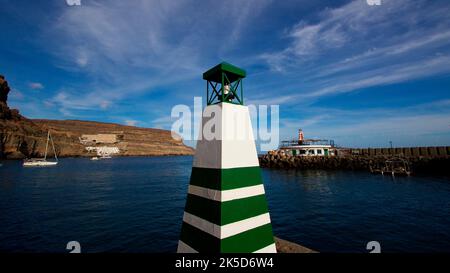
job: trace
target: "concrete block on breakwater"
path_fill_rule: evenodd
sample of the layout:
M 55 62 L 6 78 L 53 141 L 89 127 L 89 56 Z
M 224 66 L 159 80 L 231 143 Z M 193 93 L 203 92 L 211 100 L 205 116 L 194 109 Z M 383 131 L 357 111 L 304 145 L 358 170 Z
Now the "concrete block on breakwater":
M 392 148 L 375 148 L 353 149 L 340 149 L 348 151 L 353 154 L 364 155 L 362 156 L 389 155 L 404 156 L 408 157 L 413 156 L 433 157 L 444 156 L 450 156 L 450 147 L 440 146 L 442 147 L 414 147 Z

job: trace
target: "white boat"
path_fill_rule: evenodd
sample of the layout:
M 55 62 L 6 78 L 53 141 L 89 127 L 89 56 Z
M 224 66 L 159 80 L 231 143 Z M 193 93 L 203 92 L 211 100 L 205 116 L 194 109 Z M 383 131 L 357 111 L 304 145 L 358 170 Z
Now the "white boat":
M 278 149 L 286 154 L 293 156 L 318 157 L 336 156 L 336 149 L 334 145 L 334 141 L 330 140 L 312 139 L 305 139 L 302 128 L 301 130 L 300 128 L 298 140 L 282 141 L 282 146 Z
M 97 153 L 97 157 L 98 155 L 100 160 L 107 159 L 111 159 L 112 157 L 110 153 L 102 151 L 101 151 Z
M 97 157 L 92 157 L 91 159 L 92 161 L 96 161 L 100 159 Z
M 28 159 L 24 161 L 23 166 L 26 167 L 40 167 L 53 166 L 58 164 L 58 162 L 55 162 L 47 161 L 44 159 Z
M 26 159 L 23 164 L 24 167 L 41 167 L 54 166 L 58 164 L 58 160 L 54 144 L 50 134 L 50 131 L 48 131 L 47 141 L 46 146 L 45 154 L 44 158 L 34 159 Z M 47 161 L 48 147 L 50 140 L 52 145 L 55 159 L 55 161 Z

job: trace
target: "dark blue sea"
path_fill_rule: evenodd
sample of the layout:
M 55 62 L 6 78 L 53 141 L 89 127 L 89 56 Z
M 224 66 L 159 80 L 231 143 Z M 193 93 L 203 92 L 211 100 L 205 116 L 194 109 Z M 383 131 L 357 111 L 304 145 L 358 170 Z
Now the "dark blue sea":
M 57 167 L 28 169 L 22 167 L 20 161 L 4 161 L 0 171 L 0 252 L 68 252 L 65 245 L 70 241 L 80 241 L 82 252 L 175 252 L 179 235 L 193 157 L 153 157 L 149 158 L 117 158 L 94 162 L 87 159 L 62 159 Z M 275 235 L 322 252 L 368 252 L 365 245 L 370 241 L 379 241 L 382 252 L 450 252 L 450 179 L 446 177 L 411 177 L 395 178 L 361 172 L 305 171 L 264 170 L 263 175 Z

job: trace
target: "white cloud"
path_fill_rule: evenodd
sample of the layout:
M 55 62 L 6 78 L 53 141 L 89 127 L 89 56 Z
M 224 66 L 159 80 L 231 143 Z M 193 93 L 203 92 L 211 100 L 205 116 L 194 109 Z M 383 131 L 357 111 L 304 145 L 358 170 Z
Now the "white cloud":
M 394 15 L 401 10 L 409 6 L 406 0 L 387 1 L 381 6 L 376 8 L 370 7 L 363 1 L 355 0 L 345 5 L 334 9 L 325 9 L 319 16 L 319 21 L 316 23 L 311 23 L 303 20 L 290 29 L 287 36 L 292 41 L 288 47 L 281 51 L 270 54 L 264 54 L 263 58 L 278 69 L 283 66 L 318 57 L 327 52 L 336 50 L 354 43 L 361 43 L 361 41 L 354 41 L 358 38 L 375 35 L 374 30 L 380 28 L 386 29 L 390 26 L 385 22 L 392 21 L 396 21 Z
M 190 0 L 174 1 L 140 0 L 133 1 L 132 5 L 125 1 L 114 0 L 105 2 L 96 1 L 83 3 L 81 8 L 63 8 L 52 26 L 44 31 L 45 47 L 57 57 L 57 66 L 87 76 L 89 86 L 82 86 L 86 91 L 71 95 L 67 94 L 70 100 L 76 100 L 75 106 L 98 107 L 97 97 L 102 97 L 111 104 L 126 98 L 148 92 L 154 92 L 155 87 L 179 83 L 197 77 L 210 64 L 209 59 L 220 51 L 232 50 L 251 20 L 257 15 L 270 0 L 249 0 L 244 3 L 238 0 L 222 2 L 211 1 L 202 3 L 203 7 L 199 9 L 197 1 Z M 63 103 L 67 107 L 71 107 L 74 103 Z M 220 28 L 228 33 L 225 38 Z M 68 88 L 78 88 L 73 86 Z
M 104 100 L 102 100 L 99 105 L 101 109 L 105 110 L 105 109 L 109 108 L 109 107 L 111 104 L 111 102 Z
M 307 117 L 302 119 L 291 119 L 293 118 L 282 119 L 281 130 L 283 140 L 295 137 L 298 129 L 303 128 L 306 136 L 316 138 L 332 139 L 336 140 L 338 144 L 353 147 L 358 146 L 362 147 L 370 143 L 375 146 L 386 146 L 390 140 L 399 145 L 445 145 L 450 137 L 450 101 L 446 99 L 426 103 L 396 108 L 372 108 L 356 110 L 347 110 L 325 107 L 311 107 L 302 111 L 302 115 Z
M 325 9 L 314 23 L 303 20 L 289 30 L 287 37 L 292 40 L 285 48 L 279 51 L 265 54 L 261 56 L 270 66 L 273 71 L 283 72 L 278 75 L 297 75 L 294 81 L 282 80 L 283 95 L 274 98 L 278 103 L 294 104 L 307 99 L 312 100 L 323 96 L 354 91 L 360 89 L 397 83 L 450 73 L 450 22 L 447 17 L 450 12 L 450 5 L 440 2 L 396 0 L 394 1 L 383 1 L 383 5 L 374 7 L 369 6 L 363 1 L 352 1 L 340 7 L 332 9 Z M 267 93 L 261 93 L 261 97 L 271 97 Z
M 125 124 L 129 126 L 136 126 L 138 122 L 139 121 L 133 120 L 125 120 Z
M 55 108 L 65 115 L 69 115 L 73 112 L 71 110 L 81 111 L 94 110 L 105 110 L 110 106 L 110 102 L 106 100 L 101 96 L 96 96 L 94 92 L 88 96 L 82 96 L 78 95 L 76 91 L 63 89 L 63 90 L 58 91 L 56 95 L 52 98 L 45 101 L 46 104 Z
M 154 128 L 166 129 L 170 129 L 170 128 L 172 124 L 175 120 L 170 116 L 162 116 L 152 120 L 152 122 L 151 123 Z
M 329 118 L 329 114 L 320 114 L 318 115 L 314 115 L 310 117 L 302 119 L 300 119 L 284 118 L 281 122 L 281 126 L 285 128 L 294 128 L 298 129 L 304 127 L 309 127 L 313 125 L 315 125 Z
M 363 53 L 359 54 L 322 68 L 318 73 L 317 77 L 323 77 L 338 73 L 344 72 L 350 70 L 360 69 L 370 65 L 379 65 L 383 63 L 387 63 L 398 55 L 408 53 L 422 49 L 433 48 L 449 44 L 450 38 L 450 30 L 437 33 L 431 33 L 408 39 L 400 43 L 379 48 L 372 48 Z
M 262 96 L 256 96 L 252 98 L 247 100 L 248 105 L 257 105 L 255 106 L 262 105 L 278 105 L 292 103 L 298 103 L 298 102 L 294 100 L 298 97 L 294 94 L 288 95 L 278 95 L 274 96 L 274 95 L 271 91 L 268 96 L 268 94 L 266 94 Z
M 20 91 L 16 89 L 12 89 L 9 94 L 9 101 L 13 100 L 17 100 L 19 101 L 24 99 L 25 98 L 24 94 Z
M 422 79 L 427 77 L 441 75 L 448 75 L 450 72 L 450 55 L 439 55 L 421 59 L 398 64 L 386 62 L 386 64 L 351 73 L 346 73 L 332 77 L 324 77 L 324 79 L 315 79 L 311 85 L 306 87 L 301 80 L 290 85 L 286 80 L 281 87 L 277 87 L 277 92 L 273 93 L 274 88 L 262 88 L 257 96 L 248 100 L 251 104 L 271 104 L 287 106 L 294 105 L 299 108 L 304 108 L 313 103 L 324 96 L 340 94 L 352 92 L 356 90 L 377 86 L 381 86 Z
M 447 112 L 446 114 L 429 114 L 393 117 L 375 117 L 369 120 L 359 121 L 349 124 L 334 124 L 321 128 L 315 128 L 314 133 L 331 136 L 335 139 L 339 140 L 342 144 L 350 146 L 355 146 L 368 145 L 362 143 L 372 143 L 376 146 L 387 146 L 388 141 L 392 140 L 403 145 L 410 145 L 414 146 L 421 145 L 443 145 L 450 136 L 450 116 Z
M 87 54 L 82 51 L 80 51 L 79 53 L 78 51 L 78 56 L 77 56 L 75 61 L 80 67 L 84 67 L 87 66 L 88 62 L 88 59 Z
M 385 85 L 419 79 L 429 76 L 442 74 L 450 72 L 450 56 L 439 56 L 434 58 L 410 63 L 405 67 L 405 64 L 395 65 L 390 65 L 376 69 L 369 70 L 366 72 L 357 73 L 335 78 L 336 83 L 332 84 L 313 92 L 308 93 L 304 95 L 299 95 L 298 98 L 309 98 L 322 96 L 330 94 L 343 93 L 350 92 L 359 89 L 375 86 Z
M 36 82 L 30 82 L 32 83 L 28 83 L 30 84 L 28 85 L 30 89 L 37 90 L 39 90 L 44 89 L 44 85 L 42 83 Z

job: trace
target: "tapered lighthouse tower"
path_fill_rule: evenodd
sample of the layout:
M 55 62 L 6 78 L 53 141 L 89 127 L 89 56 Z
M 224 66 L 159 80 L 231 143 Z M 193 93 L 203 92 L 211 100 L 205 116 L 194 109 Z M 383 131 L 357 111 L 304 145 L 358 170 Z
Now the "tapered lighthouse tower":
M 244 70 L 227 63 L 221 63 L 203 74 L 203 79 L 207 81 L 207 106 L 203 113 L 201 131 L 197 144 L 184 214 L 181 233 L 177 253 L 275 253 L 276 249 L 274 241 L 270 217 L 260 170 L 248 107 L 244 106 L 242 81 L 246 74 Z

